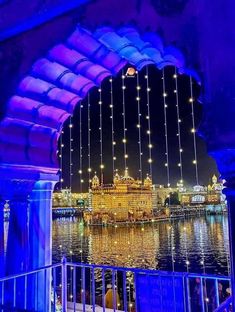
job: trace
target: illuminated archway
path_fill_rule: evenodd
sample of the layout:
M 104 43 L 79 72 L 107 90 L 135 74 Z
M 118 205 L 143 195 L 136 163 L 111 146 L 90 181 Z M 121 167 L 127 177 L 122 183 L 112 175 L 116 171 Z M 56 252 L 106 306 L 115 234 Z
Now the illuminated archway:
M 56 174 L 58 169 L 57 156 L 57 142 L 64 122 L 72 113 L 75 107 L 86 95 L 92 87 L 99 86 L 104 79 L 109 76 L 114 76 L 128 63 L 133 65 L 139 70 L 149 64 L 153 64 L 160 69 L 168 65 L 172 65 L 178 68 L 178 72 L 193 76 L 200 84 L 200 80 L 196 72 L 187 68 L 184 57 L 178 49 L 172 46 L 164 47 L 162 40 L 156 33 L 145 33 L 142 37 L 134 27 L 123 27 L 116 31 L 108 27 L 99 28 L 94 34 L 78 26 L 65 43 L 57 45 L 51 49 L 45 57 L 40 59 L 35 62 L 29 75 L 22 80 L 15 95 L 10 98 L 5 117 L 0 124 L 0 158 L 2 167 L 8 169 L 24 168 L 39 172 Z

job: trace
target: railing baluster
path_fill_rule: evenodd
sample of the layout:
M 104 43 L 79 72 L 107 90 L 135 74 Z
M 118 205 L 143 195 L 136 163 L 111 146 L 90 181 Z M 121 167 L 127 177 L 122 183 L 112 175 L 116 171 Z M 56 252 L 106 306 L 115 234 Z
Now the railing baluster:
M 95 275 L 94 268 L 92 268 L 92 308 L 93 310 L 91 311 L 95 312 Z
M 219 280 L 215 279 L 215 286 L 213 287 L 215 287 L 216 301 L 216 306 L 217 308 L 220 304 L 219 299 L 219 292 L 218 285 L 218 281 Z
M 25 311 L 27 308 L 27 292 L 28 294 L 27 287 L 27 274 L 24 279 L 24 307 Z
M 83 265 L 82 270 L 82 298 L 83 312 L 86 312 L 86 292 L 85 277 L 85 268 Z
M 105 272 L 103 268 L 102 270 L 102 300 L 103 312 L 105 312 L 106 308 L 105 299 Z
M 73 266 L 73 300 L 74 312 L 76 312 L 76 268 L 77 267 Z
M 136 274 L 138 273 L 134 272 L 133 274 L 134 282 L 134 290 L 133 290 L 135 293 L 135 303 L 134 301 L 135 307 L 135 311 L 138 312 L 137 299 L 136 288 L 137 290 L 136 283 Z M 147 278 L 147 275 L 146 276 Z
M 62 260 L 62 282 L 61 280 L 62 287 L 61 292 L 62 290 L 62 311 L 65 312 L 67 311 L 67 261 L 65 257 L 63 257 Z
M 162 292 L 162 279 L 160 275 L 158 275 L 158 276 L 160 280 L 160 294 L 161 308 L 161 312 L 164 312 L 163 309 Z
M 115 272 L 112 268 L 112 285 L 113 301 L 113 311 L 116 312 L 117 302 L 116 292 L 115 277 Z
M 4 286 L 5 284 L 3 280 L 2 285 L 2 294 L 1 303 L 3 307 L 4 303 L 4 295 L 5 297 L 4 290 Z
M 123 304 L 124 312 L 128 312 L 127 301 L 127 297 L 126 282 L 126 271 L 123 271 Z M 137 300 L 136 301 L 137 303 Z
M 200 278 L 200 298 L 201 302 L 202 312 L 205 312 L 204 297 L 203 281 L 203 280 L 204 279 Z
M 187 312 L 191 312 L 191 303 L 190 290 L 189 277 L 187 276 L 185 276 L 186 291 L 187 301 L 186 306 L 186 310 Z
M 53 300 L 54 304 L 53 308 L 53 312 L 56 312 L 56 277 L 55 268 L 52 269 L 53 283 Z
M 15 309 L 16 305 L 16 278 L 14 278 L 13 281 L 13 306 Z

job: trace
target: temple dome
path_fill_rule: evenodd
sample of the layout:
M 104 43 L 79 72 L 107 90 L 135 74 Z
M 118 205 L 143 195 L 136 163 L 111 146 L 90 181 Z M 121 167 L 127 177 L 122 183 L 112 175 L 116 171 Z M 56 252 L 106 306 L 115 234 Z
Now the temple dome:
M 125 171 L 125 173 L 123 177 L 121 177 L 121 181 L 126 183 L 129 184 L 134 183 L 135 179 L 130 176 L 129 177 L 128 170 L 127 168 Z

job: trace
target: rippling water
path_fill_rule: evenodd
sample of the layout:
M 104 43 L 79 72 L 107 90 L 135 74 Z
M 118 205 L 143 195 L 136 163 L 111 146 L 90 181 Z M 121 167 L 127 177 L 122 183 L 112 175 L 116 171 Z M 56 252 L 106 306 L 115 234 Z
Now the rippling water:
M 76 218 L 64 218 L 53 220 L 53 261 L 59 262 L 63 254 L 67 255 L 68 260 L 93 263 L 98 264 L 106 264 L 118 266 L 149 268 L 154 269 L 182 271 L 187 271 L 197 273 L 201 272 L 217 274 L 228 274 L 229 249 L 228 244 L 228 225 L 226 216 L 207 216 L 205 217 L 184 219 L 170 222 L 160 222 L 146 225 L 130 225 L 114 227 L 88 227 L 84 226 L 81 220 Z

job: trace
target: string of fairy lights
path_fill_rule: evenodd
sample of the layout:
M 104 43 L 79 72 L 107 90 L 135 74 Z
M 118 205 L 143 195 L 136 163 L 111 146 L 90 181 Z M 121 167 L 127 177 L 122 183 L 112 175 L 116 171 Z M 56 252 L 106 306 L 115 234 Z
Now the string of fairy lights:
M 165 148 L 165 156 L 166 160 L 165 164 L 167 177 L 167 186 L 170 187 L 170 178 L 169 159 L 169 153 L 168 138 L 168 134 L 167 115 L 167 108 L 168 106 L 166 102 L 167 93 L 166 92 L 165 73 L 165 71 L 163 67 L 162 74 L 162 83 L 163 95 L 162 93 L 163 99 L 164 118 L 164 122 Z
M 148 151 L 149 155 L 148 159 L 149 167 L 149 173 L 151 178 L 153 177 L 152 166 L 152 148 L 153 148 L 151 136 L 151 123 L 150 104 L 150 92 L 151 90 L 149 84 L 149 75 L 148 66 L 146 66 L 146 72 L 145 76 L 146 82 L 146 97 L 147 113 L 146 117 L 148 126 L 147 130 L 148 142 Z
M 88 170 L 87 168 L 88 174 L 88 190 L 89 190 L 91 182 L 91 171 L 92 173 L 91 164 L 91 126 L 90 109 L 90 105 L 91 107 L 90 100 L 90 94 L 88 91 L 87 100 L 87 146 L 88 154 L 87 152 L 88 162 Z
M 112 174 L 114 177 L 115 169 L 115 160 L 116 162 L 115 149 L 116 142 L 115 140 L 114 123 L 114 109 L 113 92 L 113 79 L 111 78 L 109 79 L 110 85 L 110 108 L 111 116 L 110 114 L 111 124 L 111 132 L 112 156 Z
M 193 85 L 193 81 L 191 76 L 189 77 L 190 83 L 190 97 L 189 101 L 191 105 L 192 123 L 192 127 L 191 131 L 193 135 L 193 139 L 194 153 L 194 158 L 193 163 L 195 166 L 195 171 L 196 185 L 199 185 L 198 167 L 197 152 L 196 134 L 195 122 L 194 105 Z
M 176 104 L 177 123 L 177 133 L 178 141 L 179 157 L 179 161 L 178 165 L 180 174 L 180 181 L 179 181 L 182 186 L 183 182 L 183 169 L 182 154 L 183 152 L 181 140 L 181 123 L 182 121 L 180 117 L 179 99 L 178 86 L 178 78 L 177 69 L 175 66 L 175 72 L 173 76 L 173 77 L 175 81 L 175 91 L 174 89 Z
M 72 146 L 73 148 L 72 141 L 73 143 L 72 130 L 73 126 L 72 119 L 72 114 L 69 119 L 69 187 L 70 193 L 69 200 L 70 206 L 72 205 L 71 200 L 72 202 L 71 192 L 72 194 L 72 184 L 73 166 L 73 161 L 72 156 L 73 150 Z
M 123 126 L 123 138 L 122 143 L 123 141 L 124 157 L 124 169 L 126 170 L 128 169 L 127 164 L 127 160 L 128 156 L 127 151 L 127 145 L 126 130 L 127 132 L 126 123 L 126 111 L 125 94 L 126 87 L 125 83 L 125 79 L 126 77 L 124 73 L 124 70 L 122 70 L 122 108 Z
M 83 158 L 82 135 L 82 111 L 83 105 L 81 102 L 79 109 L 79 166 L 80 184 L 80 191 L 82 194 L 83 188 Z
M 137 121 L 138 137 L 138 141 L 139 159 L 139 174 L 140 180 L 141 182 L 143 178 L 142 173 L 142 155 L 143 155 L 142 151 L 142 147 L 141 130 L 141 119 L 140 102 L 140 89 L 141 89 L 139 81 L 139 74 L 137 70 L 136 72 L 136 84 L 137 95 L 136 99 L 137 103 Z
M 102 118 L 103 120 L 102 107 L 102 92 L 101 85 L 99 89 L 98 88 L 99 96 L 99 124 L 100 142 L 100 177 L 101 185 L 103 185 L 103 172 L 104 168 L 103 159 L 103 125 Z
M 64 146 L 63 141 L 63 135 L 64 133 L 63 129 L 62 129 L 60 137 L 59 146 L 59 156 L 60 170 L 59 168 L 60 176 L 60 190 L 64 189 L 63 188 L 63 181 L 64 183 L 63 176 L 63 150 Z

